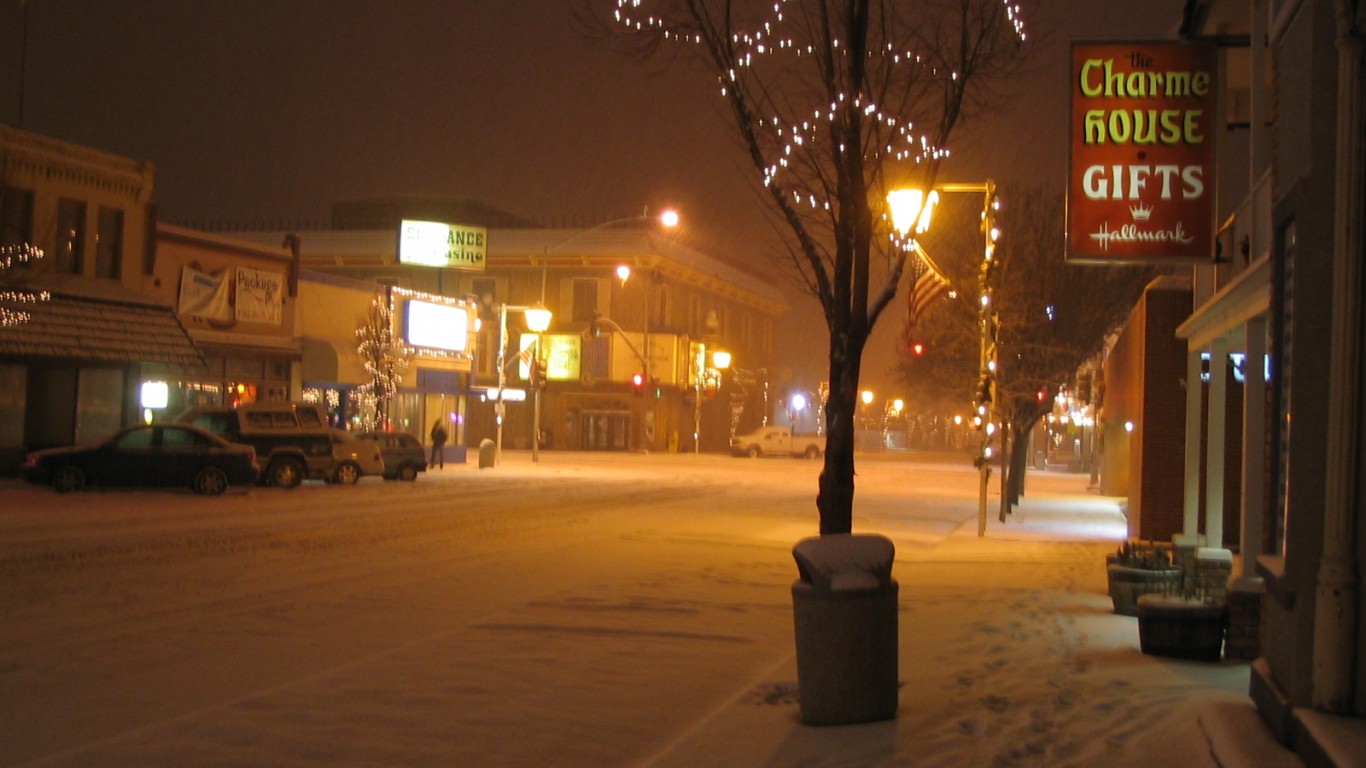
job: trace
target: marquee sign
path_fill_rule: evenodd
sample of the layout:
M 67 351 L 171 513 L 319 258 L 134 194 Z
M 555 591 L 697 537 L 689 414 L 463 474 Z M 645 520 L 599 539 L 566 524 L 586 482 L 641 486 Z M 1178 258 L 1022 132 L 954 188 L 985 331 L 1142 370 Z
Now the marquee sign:
M 1073 43 L 1071 63 L 1070 170 L 1068 201 L 1068 260 L 1099 263 L 1173 263 L 1212 259 L 1214 252 L 1215 141 L 1217 134 L 1215 49 L 1212 45 L 1183 42 L 1135 42 L 1127 43 Z
M 398 237 L 398 255 L 400 263 L 405 264 L 476 271 L 485 271 L 487 252 L 487 228 L 441 222 L 401 220 Z

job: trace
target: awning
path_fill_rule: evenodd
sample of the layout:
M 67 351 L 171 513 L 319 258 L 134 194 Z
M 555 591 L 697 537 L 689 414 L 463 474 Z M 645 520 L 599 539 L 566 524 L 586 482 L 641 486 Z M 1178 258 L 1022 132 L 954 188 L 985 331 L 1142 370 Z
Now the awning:
M 0 328 L 0 355 L 8 357 L 38 358 L 101 363 L 155 363 L 201 367 L 205 362 L 170 307 L 157 305 L 53 294 L 46 301 L 20 305 L 2 304 L 8 308 L 27 312 L 31 318 L 22 324 Z
M 1176 337 L 1187 340 L 1187 350 L 1203 349 L 1215 340 L 1241 328 L 1250 320 L 1269 313 L 1272 295 L 1270 257 L 1265 256 L 1245 269 L 1195 312 L 1176 329 Z
M 298 361 L 303 356 L 299 341 L 293 338 L 252 334 L 196 330 L 190 331 L 194 344 L 202 354 L 210 356 Z
M 305 337 L 302 340 L 302 369 L 301 374 L 303 382 L 339 382 L 339 356 L 337 351 L 328 340 Z

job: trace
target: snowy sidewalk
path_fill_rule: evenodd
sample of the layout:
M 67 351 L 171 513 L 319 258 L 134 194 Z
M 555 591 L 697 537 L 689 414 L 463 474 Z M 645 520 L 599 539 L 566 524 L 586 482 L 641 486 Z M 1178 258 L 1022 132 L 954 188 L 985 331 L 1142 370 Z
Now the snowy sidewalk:
M 733 696 L 640 764 L 654 768 L 709 766 L 1172 766 L 1214 765 L 1196 718 L 1200 706 L 1212 702 L 1247 702 L 1248 667 L 1242 663 L 1207 664 L 1156 659 L 1139 653 L 1136 619 L 1114 615 L 1106 594 L 1104 557 L 1124 536 L 1124 521 L 1117 501 L 1087 492 L 1085 476 L 1039 472 L 1031 476 L 1030 495 L 1007 523 L 995 522 L 995 496 L 985 538 L 977 538 L 975 519 L 938 545 L 899 541 L 894 574 L 900 585 L 900 710 L 893 722 L 816 729 L 799 723 L 795 659 L 790 651 L 739 684 Z

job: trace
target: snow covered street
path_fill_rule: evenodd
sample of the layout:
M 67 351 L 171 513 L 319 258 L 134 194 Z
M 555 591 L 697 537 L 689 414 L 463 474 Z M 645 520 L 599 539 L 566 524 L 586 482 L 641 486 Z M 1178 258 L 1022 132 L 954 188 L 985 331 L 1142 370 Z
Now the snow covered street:
M 1201 701 L 1246 699 L 1246 665 L 1165 662 L 1140 655 L 1135 620 L 1110 614 L 1102 559 L 1125 530 L 1114 500 L 1087 494 L 1083 476 L 1036 472 L 1021 512 L 976 538 L 976 475 L 965 458 L 890 454 L 860 458 L 855 529 L 888 535 L 899 547 L 893 575 L 901 583 L 901 711 L 892 723 L 815 730 L 797 724 L 790 585 L 796 575 L 790 547 L 816 530 L 814 499 L 820 462 L 711 456 L 542 453 L 539 466 L 512 452 L 496 470 L 449 464 L 408 484 L 367 479 L 350 488 L 310 483 L 293 491 L 254 489 L 206 499 L 186 492 L 118 491 L 64 495 L 5 479 L 0 490 L 0 765 L 205 766 L 439 765 L 444 766 L 753 765 L 1160 765 Z

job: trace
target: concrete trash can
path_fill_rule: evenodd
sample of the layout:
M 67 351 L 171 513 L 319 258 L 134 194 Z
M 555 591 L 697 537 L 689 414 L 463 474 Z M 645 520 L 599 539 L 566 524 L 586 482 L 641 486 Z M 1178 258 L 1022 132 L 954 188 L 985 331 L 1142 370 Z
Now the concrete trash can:
M 808 725 L 839 725 L 893 719 L 898 708 L 898 584 L 890 577 L 895 545 L 880 535 L 837 534 L 802 540 L 792 550 L 801 578 L 792 585 L 801 720 Z
M 485 439 L 479 443 L 479 456 L 478 465 L 480 469 L 494 467 L 496 460 L 496 446 L 493 440 Z

